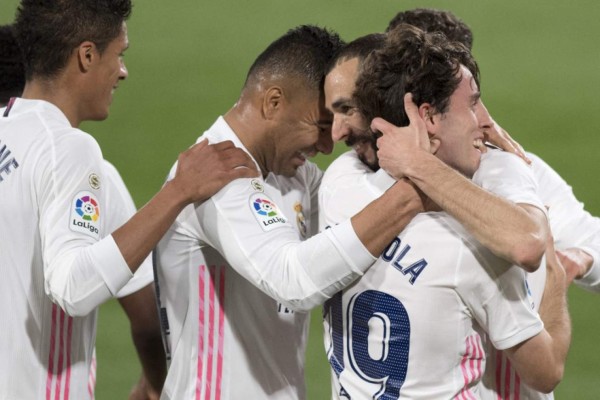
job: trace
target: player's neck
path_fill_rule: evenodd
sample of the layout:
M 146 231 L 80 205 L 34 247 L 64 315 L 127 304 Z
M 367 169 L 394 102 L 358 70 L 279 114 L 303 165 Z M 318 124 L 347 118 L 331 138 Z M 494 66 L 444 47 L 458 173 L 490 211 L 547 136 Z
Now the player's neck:
M 60 109 L 67 118 L 73 127 L 78 127 L 81 121 L 76 117 L 76 101 L 73 95 L 65 86 L 60 79 L 52 79 L 34 78 L 27 82 L 21 96 L 23 99 L 38 100 L 42 100 L 51 103 Z
M 223 117 L 227 123 L 248 151 L 259 165 L 264 178 L 269 172 L 266 166 L 265 157 L 263 149 L 265 147 L 262 142 L 265 140 L 265 136 L 261 130 L 262 123 L 257 120 L 255 111 L 251 110 L 236 103 Z

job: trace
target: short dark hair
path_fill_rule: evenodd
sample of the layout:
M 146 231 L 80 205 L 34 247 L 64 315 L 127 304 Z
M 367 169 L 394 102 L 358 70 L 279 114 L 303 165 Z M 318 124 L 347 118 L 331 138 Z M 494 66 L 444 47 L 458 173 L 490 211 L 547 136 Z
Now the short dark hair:
M 473 37 L 471 29 L 459 18 L 449 11 L 424 8 L 419 8 L 411 10 L 401 11 L 391 20 L 386 31 L 388 32 L 403 23 L 415 26 L 427 32 L 440 32 L 447 36 L 449 40 L 457 41 L 463 44 L 470 50 L 473 44 Z
M 24 55 L 26 79 L 30 79 L 34 76 L 49 78 L 55 77 L 66 65 L 69 58 L 75 48 L 85 41 L 91 41 L 96 45 L 100 53 L 104 51 L 110 42 L 120 35 L 123 22 L 130 16 L 132 6 L 131 0 L 21 0 L 15 21 L 17 39 Z
M 22 59 L 22 55 L 14 34 L 12 25 L 4 25 L 0 27 L 0 106 L 7 103 L 11 97 L 20 96 L 23 90 L 25 82 L 25 78 L 24 67 Z
M 441 33 L 427 33 L 411 25 L 400 25 L 390 31 L 382 49 L 374 51 L 364 62 L 356 84 L 355 97 L 359 109 L 369 122 L 376 117 L 381 117 L 398 126 L 407 126 L 409 121 L 404 109 L 404 95 L 408 92 L 413 93 L 413 100 L 418 106 L 425 102 L 430 103 L 434 108 L 436 113 L 445 113 L 449 105 L 450 97 L 461 82 L 460 70 L 461 64 L 468 68 L 479 86 L 479 71 L 475 61 L 467 48 L 460 43 L 450 41 Z
M 358 38 L 346 44 L 338 50 L 332 59 L 327 69 L 326 74 L 330 72 L 340 63 L 354 58 L 358 58 L 360 62 L 364 61 L 371 52 L 382 47 L 385 40 L 385 33 L 373 33 Z
M 269 45 L 257 58 L 250 68 L 246 80 L 246 84 L 262 76 L 295 76 L 301 78 L 307 87 L 314 90 L 321 90 L 327 66 L 335 53 L 343 44 L 338 34 L 324 28 L 311 25 L 303 25 L 292 29 Z

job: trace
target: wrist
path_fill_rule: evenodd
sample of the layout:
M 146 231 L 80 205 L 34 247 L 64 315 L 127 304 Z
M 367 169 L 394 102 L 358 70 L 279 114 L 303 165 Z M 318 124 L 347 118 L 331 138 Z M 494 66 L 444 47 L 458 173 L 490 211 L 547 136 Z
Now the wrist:
M 192 203 L 193 201 L 192 197 L 186 193 L 186 191 L 178 185 L 176 181 L 170 180 L 165 183 L 165 184 L 157 194 L 156 196 L 162 205 L 168 209 L 173 208 L 179 211 L 183 210 L 187 205 Z

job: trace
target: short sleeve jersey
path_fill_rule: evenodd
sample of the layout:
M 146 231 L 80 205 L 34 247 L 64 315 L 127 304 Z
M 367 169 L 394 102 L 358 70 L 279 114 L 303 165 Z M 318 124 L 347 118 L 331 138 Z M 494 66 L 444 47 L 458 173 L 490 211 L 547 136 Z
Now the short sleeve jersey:
M 93 138 L 80 130 L 72 128 L 63 113 L 53 105 L 43 101 L 17 99 L 0 111 L 0 273 L 3 277 L 0 292 L 0 301 L 5 305 L 4 328 L 0 330 L 0 399 L 89 399 L 88 378 L 96 326 L 96 307 L 119 291 L 132 276 L 107 229 L 105 166 L 99 147 Z
M 179 216 L 156 250 L 158 290 L 162 309 L 167 314 L 166 342 L 171 359 L 162 399 L 202 398 L 207 399 L 304 399 L 305 393 L 303 370 L 309 315 L 305 310 L 320 304 L 360 275 L 374 260 L 356 236 L 349 223 L 324 234 L 310 237 L 316 229 L 317 190 L 323 173 L 313 164 L 307 161 L 292 178 L 269 174 L 264 178 L 234 180 L 205 203 L 188 206 Z M 245 148 L 222 117 L 200 139 L 206 138 L 212 143 L 230 140 L 238 147 Z
M 419 215 L 401 232 L 364 276 L 327 302 L 324 308 L 325 345 L 332 372 L 332 393 L 334 398 L 388 398 L 392 399 L 427 398 L 477 398 L 479 381 L 485 368 L 484 339 L 488 338 L 498 348 L 509 348 L 539 333 L 544 326 L 531 308 L 523 271 L 499 259 L 473 239 L 458 222 L 444 213 L 425 213 Z M 333 226 L 345 214 L 354 214 L 368 199 L 366 192 L 377 198 L 388 185 L 383 171 L 369 173 L 359 164 L 353 151 L 339 157 L 326 171 L 319 196 L 321 219 L 325 225 Z M 348 194 L 352 191 L 360 193 L 358 204 Z
M 595 261 L 590 274 L 575 283 L 592 290 L 600 291 L 600 269 L 597 262 L 600 249 L 600 219 L 592 216 L 584 209 L 583 204 L 576 199 L 570 186 L 549 166 L 535 154 L 527 153 L 532 162 L 530 167 L 510 153 L 492 150 L 484 155 L 479 169 L 474 178 L 475 182 L 490 191 L 498 194 L 513 202 L 531 204 L 541 208 L 547 213 L 556 249 L 575 247 L 581 248 L 593 256 Z M 533 390 L 523 383 L 503 352 L 490 347 L 488 351 L 490 361 L 483 380 L 482 398 L 496 399 L 516 396 L 533 400 L 552 399 L 553 393 L 546 394 Z M 536 272 L 527 276 L 528 285 L 532 293 L 534 308 L 538 310 L 544 290 L 546 275 L 545 265 L 543 263 Z M 530 201 L 535 196 L 536 200 Z

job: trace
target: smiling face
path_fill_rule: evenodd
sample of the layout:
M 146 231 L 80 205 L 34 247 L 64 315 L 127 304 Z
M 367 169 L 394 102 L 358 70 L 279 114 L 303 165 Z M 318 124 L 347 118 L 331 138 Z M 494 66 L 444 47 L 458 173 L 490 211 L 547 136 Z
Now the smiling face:
M 109 113 L 109 108 L 112 102 L 114 92 L 120 81 L 126 79 L 128 75 L 123 59 L 123 54 L 129 45 L 126 24 L 123 23 L 120 34 L 113 40 L 108 45 L 102 54 L 98 53 L 97 48 L 92 50 L 98 58 L 94 66 L 90 71 L 89 80 L 90 84 L 86 87 L 86 94 L 82 104 L 85 108 L 85 116 L 81 120 L 102 120 L 107 118 Z
M 302 166 L 308 158 L 315 156 L 319 152 L 326 154 L 330 154 L 333 148 L 333 143 L 331 137 L 331 127 L 332 119 L 331 115 L 324 106 L 323 98 L 318 91 L 308 90 L 303 90 L 287 100 L 273 130 L 271 147 L 273 156 L 268 169 L 273 173 L 286 176 L 294 176 L 298 167 Z
M 378 169 L 378 165 L 376 153 L 375 139 L 368 129 L 368 125 L 363 116 L 359 111 L 353 98 L 356 80 L 358 75 L 359 59 L 355 57 L 338 63 L 326 76 L 324 86 L 326 107 L 333 113 L 332 138 L 334 142 L 343 141 L 355 150 L 360 160 L 373 169 Z
M 484 137 L 484 130 L 491 124 L 491 118 L 481 101 L 478 87 L 470 71 L 462 65 L 460 71 L 462 76 L 460 84 L 450 97 L 448 110 L 442 114 L 438 113 L 431 117 L 433 123 L 429 124 L 430 138 L 438 146 L 435 153 L 440 159 L 466 176 L 471 178 L 479 166 L 481 155 L 485 148 L 483 143 Z

